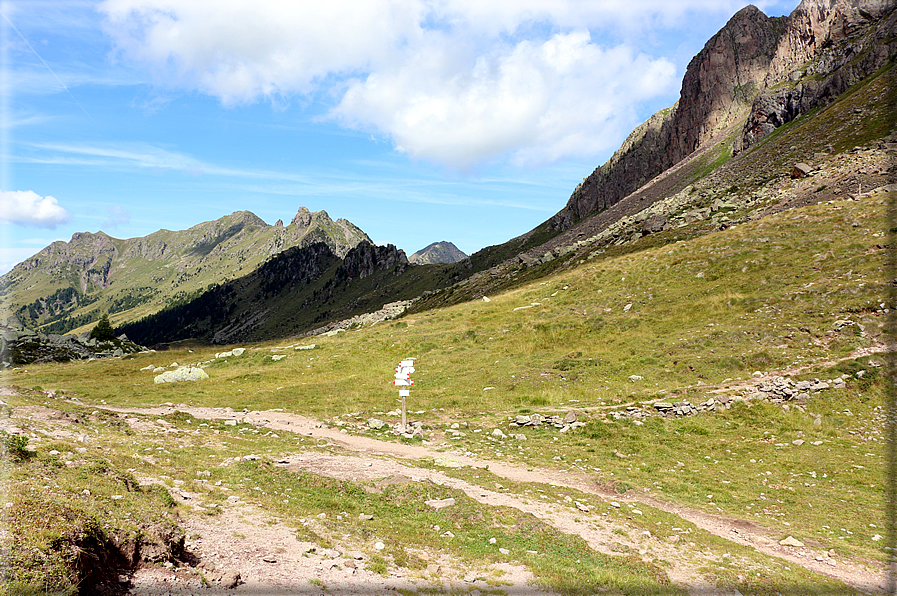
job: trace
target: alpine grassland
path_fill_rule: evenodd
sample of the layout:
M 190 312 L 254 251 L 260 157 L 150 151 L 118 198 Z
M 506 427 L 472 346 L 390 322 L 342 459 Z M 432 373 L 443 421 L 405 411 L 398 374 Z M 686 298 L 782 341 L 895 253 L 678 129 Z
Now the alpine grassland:
M 5 381 L 20 391 L 3 400 L 32 414 L 52 410 L 79 419 L 49 438 L 38 415 L 15 421 L 36 439 L 31 457 L 4 459 L 7 494 L 3 521 L 23 547 L 4 567 L 8 586 L 42 583 L 49 592 L 70 589 L 73 564 L 59 537 L 81 531 L 84 540 L 138 535 L 148 525 L 174 524 L 180 506 L 167 490 L 189 490 L 208 516 L 218 515 L 227 502 L 215 483 L 296 527 L 300 535 L 325 543 L 341 540 L 362 544 L 373 535 L 389 537 L 375 567 L 427 568 L 414 552 L 433 544 L 462 561 L 492 561 L 496 552 L 483 546 L 496 536 L 539 584 L 563 594 L 592 594 L 596 585 L 619 594 L 681 593 L 666 574 L 677 563 L 658 553 L 649 564 L 625 546 L 609 555 L 527 513 L 477 502 L 455 488 L 410 483 L 371 492 L 366 483 L 288 471 L 273 464 L 298 451 L 342 452 L 340 445 L 241 422 L 231 425 L 186 414 L 113 413 L 109 407 L 229 408 L 234 412 L 280 411 L 308 417 L 343 432 L 588 479 L 599 492 L 584 492 L 548 483 L 514 483 L 482 469 L 460 468 L 445 472 L 469 483 L 575 511 L 574 502 L 602 515 L 621 537 L 643 533 L 678 544 L 714 585 L 735 588 L 743 594 L 837 593 L 848 586 L 702 530 L 663 507 L 665 503 L 759 527 L 771 544 L 790 535 L 822 552 L 875 566 L 883 559 L 885 459 L 882 356 L 885 284 L 885 205 L 897 197 L 881 193 L 788 210 L 685 241 L 662 243 L 653 235 L 622 254 L 584 259 L 577 267 L 496 295 L 336 334 L 246 345 L 243 355 L 215 356 L 231 347 L 186 343 L 116 359 L 25 366 L 6 373 Z M 775 376 L 830 382 L 830 388 L 782 403 L 748 397 L 757 381 Z M 398 418 L 398 394 L 391 382 L 396 363 L 410 357 L 416 361 L 407 416 L 423 425 L 424 440 L 391 433 Z M 151 368 L 203 364 L 209 380 L 155 385 Z M 584 425 L 562 432 L 552 426 L 510 426 L 518 415 L 566 416 L 571 410 Z M 714 397 L 717 409 L 688 416 L 660 416 L 652 404 L 666 402 L 704 403 Z M 455 497 L 457 506 L 436 513 L 422 505 L 424 499 Z M 34 516 L 63 520 L 32 534 L 24 530 Z M 368 423 L 372 417 L 388 422 L 382 429 Z M 136 483 L 137 477 L 158 479 L 157 484 Z M 434 526 L 454 533 L 449 541 Z M 102 501 L 81 498 L 85 490 Z M 326 521 L 311 520 L 324 510 Z

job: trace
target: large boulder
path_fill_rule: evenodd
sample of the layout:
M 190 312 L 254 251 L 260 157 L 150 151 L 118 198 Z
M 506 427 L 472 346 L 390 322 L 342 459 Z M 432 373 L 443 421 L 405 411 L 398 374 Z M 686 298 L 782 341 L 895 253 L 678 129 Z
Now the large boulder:
M 192 381 L 200 380 L 209 378 L 209 376 L 203 369 L 189 366 L 185 366 L 172 371 L 167 371 L 155 377 L 154 382 L 156 384 L 173 382 Z

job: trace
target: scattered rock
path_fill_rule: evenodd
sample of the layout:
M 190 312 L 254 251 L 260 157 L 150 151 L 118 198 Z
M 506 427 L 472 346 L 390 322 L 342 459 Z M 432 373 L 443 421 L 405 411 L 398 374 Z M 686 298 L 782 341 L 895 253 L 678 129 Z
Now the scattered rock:
M 809 176 L 812 171 L 812 167 L 805 163 L 800 162 L 795 164 L 792 170 L 791 175 L 791 179 L 796 179 L 803 178 Z
M 790 535 L 778 543 L 783 546 L 788 546 L 792 547 L 801 548 L 805 546 L 802 542 L 793 537 Z
M 434 459 L 434 464 L 441 467 L 456 468 L 460 468 L 464 466 L 464 464 L 458 460 L 447 457 L 438 457 Z
M 187 366 L 171 371 L 166 371 L 154 378 L 154 384 L 175 382 L 194 381 L 208 379 L 209 375 L 201 368 Z
M 451 506 L 455 505 L 455 498 L 447 498 L 445 499 L 433 499 L 425 501 L 426 505 L 436 510 L 439 510 Z

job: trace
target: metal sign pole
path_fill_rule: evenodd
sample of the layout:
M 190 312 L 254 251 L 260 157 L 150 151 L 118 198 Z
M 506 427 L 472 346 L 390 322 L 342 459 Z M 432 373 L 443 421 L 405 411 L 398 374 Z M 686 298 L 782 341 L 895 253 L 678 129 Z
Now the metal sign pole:
M 411 392 L 404 390 L 400 391 L 401 397 L 402 423 L 402 432 L 405 433 L 407 432 L 407 426 L 406 403 L 406 395 Z
M 401 399 L 401 425 L 400 430 L 402 434 L 407 433 L 407 415 L 406 398 L 410 396 L 410 392 L 409 387 L 414 383 L 409 375 L 415 371 L 413 359 L 405 359 L 400 362 L 396 369 L 394 385 L 404 388 L 399 391 Z

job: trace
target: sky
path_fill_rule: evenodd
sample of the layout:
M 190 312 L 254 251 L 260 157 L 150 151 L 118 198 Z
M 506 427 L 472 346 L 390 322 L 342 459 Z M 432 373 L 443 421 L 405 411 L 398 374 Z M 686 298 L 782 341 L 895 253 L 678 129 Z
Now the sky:
M 435 241 L 449 240 L 468 254 L 527 232 L 561 209 L 578 183 L 609 158 L 635 126 L 676 101 L 687 63 L 745 2 L 730 0 L 146 0 L 0 0 L 0 274 L 56 240 L 69 240 L 74 233 L 102 231 L 118 239 L 144 236 L 160 229 L 179 230 L 241 210 L 250 210 L 271 225 L 280 219 L 287 225 L 301 206 L 353 222 L 379 244 L 392 243 L 410 254 Z M 791 13 L 798 0 L 754 2 L 770 17 Z

